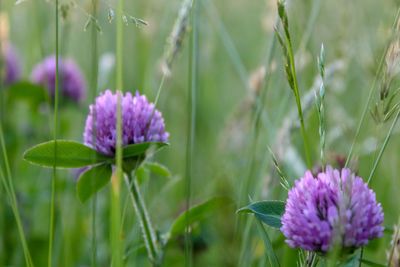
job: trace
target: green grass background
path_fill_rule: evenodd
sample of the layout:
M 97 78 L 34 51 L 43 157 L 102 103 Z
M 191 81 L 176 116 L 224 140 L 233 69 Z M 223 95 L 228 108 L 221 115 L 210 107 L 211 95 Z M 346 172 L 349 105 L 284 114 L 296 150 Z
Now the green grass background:
M 234 212 L 249 199 L 286 199 L 286 193 L 279 184 L 279 176 L 274 170 L 267 146 L 287 149 L 284 144 L 277 143 L 279 130 L 288 114 L 295 109 L 295 100 L 285 79 L 282 53 L 277 45 L 274 50 L 272 63 L 267 66 L 270 71 L 270 81 L 260 90 L 266 90 L 264 99 L 255 101 L 248 85 L 249 76 L 261 66 L 266 64 L 268 49 L 274 37 L 273 24 L 276 16 L 275 1 L 267 0 L 198 0 L 199 41 L 199 73 L 196 109 L 196 124 L 192 186 L 192 203 L 199 203 L 215 196 L 227 196 L 231 200 L 194 229 L 194 266 L 238 266 L 241 253 L 245 255 L 241 266 L 262 266 L 266 265 L 261 234 L 252 221 L 248 243 L 243 240 L 246 220 L 255 220 L 249 216 L 239 215 Z M 329 163 L 334 163 L 332 154 L 347 155 L 380 58 L 390 37 L 390 31 L 399 3 L 393 0 L 378 1 L 370 0 L 338 1 L 307 0 L 291 1 L 288 10 L 291 31 L 295 52 L 304 41 L 304 48 L 297 53 L 297 69 L 302 96 L 311 88 L 318 73 L 316 61 L 321 43 L 325 45 L 327 66 L 339 60 L 341 67 L 326 84 L 327 152 Z M 32 145 L 52 138 L 51 109 L 31 109 L 25 102 L 15 101 L 5 111 L 5 133 L 15 186 L 30 250 L 36 266 L 45 266 L 47 262 L 48 228 L 51 171 L 30 165 L 22 160 L 22 152 Z M 182 49 L 174 63 L 171 76 L 165 82 L 158 107 L 163 112 L 170 135 L 170 146 L 157 155 L 157 160 L 168 167 L 174 176 L 169 179 L 153 176 L 142 188 L 152 220 L 158 229 L 165 231 L 185 206 L 185 172 L 188 111 L 188 38 L 185 38 Z M 138 28 L 131 24 L 124 28 L 124 90 L 133 92 L 138 90 L 154 100 L 161 76 L 160 65 L 167 39 L 179 10 L 180 0 L 126 1 L 124 13 L 147 20 L 150 25 Z M 90 204 L 81 205 L 76 197 L 74 176 L 68 171 L 58 171 L 56 200 L 56 218 L 54 250 L 55 266 L 89 266 L 91 249 Z M 44 57 L 55 52 L 54 1 L 28 0 L 18 5 L 8 0 L 2 3 L 2 11 L 8 13 L 10 25 L 10 39 L 17 49 L 22 60 L 24 78 L 28 79 L 33 66 Z M 400 212 L 400 180 L 398 176 L 400 139 L 396 128 L 370 186 L 374 189 L 385 213 L 385 226 L 391 227 L 397 222 Z M 83 31 L 90 7 L 90 1 L 76 1 L 75 7 L 69 10 L 67 20 L 61 20 L 61 55 L 74 58 L 89 81 L 91 44 L 90 30 Z M 0 193 L 0 266 L 23 266 L 24 260 L 13 216 L 2 187 Z M 381 144 L 390 124 L 377 125 L 368 114 L 355 148 L 357 163 L 353 165 L 364 178 L 368 177 L 376 154 L 376 146 Z M 59 138 L 81 140 L 89 105 L 94 99 L 88 99 L 80 105 L 68 104 L 61 105 L 59 111 Z M 109 187 L 100 192 L 98 199 L 97 226 L 98 266 L 109 266 L 110 256 L 109 237 Z M 107 19 L 108 7 L 116 8 L 117 3 L 100 1 L 98 20 L 103 32 L 98 36 L 99 56 L 115 52 L 115 21 L 109 23 Z M 302 174 L 295 166 L 303 166 L 303 146 L 299 131 L 295 130 L 288 141 L 298 156 L 294 158 L 284 157 L 280 163 L 291 182 Z M 305 117 L 314 165 L 319 163 L 318 120 L 314 104 Z M 295 266 L 297 252 L 284 244 L 281 233 L 268 229 L 282 266 Z M 122 238 L 127 249 L 140 243 L 141 237 L 132 208 L 129 203 Z M 390 233 L 385 233 L 383 238 L 369 243 L 364 252 L 364 258 L 384 263 L 389 249 Z M 183 239 L 173 241 L 166 249 L 164 266 L 183 266 Z M 147 262 L 144 250 L 139 249 L 127 257 L 125 266 L 146 266 Z M 114 89 L 115 77 L 113 71 L 104 84 L 90 90 Z M 253 123 L 258 104 L 262 109 L 259 126 L 255 127 Z M 250 179 L 251 190 L 242 195 L 243 180 Z M 317 10 L 314 23 L 308 26 L 313 10 Z M 127 194 L 123 191 L 123 204 Z M 65 5 L 71 1 L 60 1 Z M 392 89 L 399 84 L 396 80 Z

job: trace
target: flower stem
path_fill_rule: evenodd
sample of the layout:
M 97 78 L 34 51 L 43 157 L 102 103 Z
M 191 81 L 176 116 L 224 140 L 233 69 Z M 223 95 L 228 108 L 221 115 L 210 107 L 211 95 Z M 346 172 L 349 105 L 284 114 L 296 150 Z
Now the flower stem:
M 137 216 L 143 236 L 149 259 L 152 262 L 153 266 L 160 266 L 161 262 L 161 254 L 157 243 L 155 231 L 151 223 L 149 215 L 143 199 L 140 193 L 138 183 L 130 173 L 126 173 L 125 181 L 127 186 L 129 190 L 129 194 L 131 198 L 133 206 Z

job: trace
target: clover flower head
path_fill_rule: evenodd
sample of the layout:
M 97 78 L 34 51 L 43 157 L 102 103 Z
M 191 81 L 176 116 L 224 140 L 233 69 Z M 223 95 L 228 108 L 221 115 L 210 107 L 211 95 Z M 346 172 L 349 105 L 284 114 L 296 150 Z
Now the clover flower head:
M 282 218 L 282 225 L 281 230 L 286 238 L 286 242 L 292 247 L 297 247 L 311 251 L 326 252 L 335 245 L 339 245 L 344 249 L 354 249 L 367 244 L 369 240 L 382 236 L 384 229 L 382 225 L 384 217 L 381 204 L 376 201 L 375 194 L 362 179 L 346 168 L 339 170 L 327 166 L 325 171 L 321 172 L 315 177 L 308 170 L 303 177 L 296 181 L 294 186 L 289 192 L 284 214 Z
M 3 47 L 3 52 L 5 68 L 5 75 L 4 84 L 7 85 L 11 85 L 11 84 L 16 82 L 17 81 L 21 78 L 21 68 L 20 59 L 17 54 L 15 50 L 11 45 L 7 44 Z
M 169 133 L 165 131 L 165 124 L 161 113 L 155 107 L 153 103 L 149 103 L 146 97 L 136 92 L 135 96 L 128 92 L 123 95 L 120 91 L 113 93 L 108 89 L 96 99 L 94 104 L 89 107 L 90 110 L 86 122 L 84 133 L 84 143 L 89 146 L 94 148 L 99 152 L 108 155 L 115 155 L 116 141 L 117 103 L 120 98 L 122 119 L 122 145 L 125 146 L 131 144 L 146 142 L 168 142 Z
M 59 63 L 59 72 L 60 86 L 59 86 L 61 95 L 70 99 L 76 102 L 82 101 L 85 97 L 86 92 L 85 81 L 80 69 L 72 59 L 66 59 L 64 60 L 60 58 Z M 33 70 L 31 75 L 31 79 L 34 83 L 39 84 L 44 86 L 48 89 L 51 96 L 54 96 L 55 89 L 56 69 L 56 56 L 49 56 L 41 62 L 37 64 Z

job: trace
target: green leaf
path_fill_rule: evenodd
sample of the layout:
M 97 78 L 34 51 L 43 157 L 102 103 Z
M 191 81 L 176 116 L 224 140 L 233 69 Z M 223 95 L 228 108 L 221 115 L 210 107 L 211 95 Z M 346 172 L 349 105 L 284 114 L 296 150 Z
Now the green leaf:
M 158 175 L 165 177 L 171 177 L 171 173 L 169 169 L 165 166 L 161 164 L 154 162 L 145 162 L 143 167 L 150 171 L 151 172 Z
M 359 261 L 368 266 L 377 267 L 386 267 L 387 265 L 379 263 L 374 262 L 369 260 L 363 259 L 362 259 Z
M 147 181 L 149 178 L 149 171 L 142 166 L 144 165 L 142 165 L 136 169 L 135 174 L 139 185 L 143 184 L 143 182 Z
M 144 243 L 142 242 L 140 243 L 127 248 L 124 256 L 123 259 L 126 260 L 131 256 L 136 254 L 137 255 L 146 255 L 146 247 Z
M 80 201 L 83 203 L 88 200 L 91 196 L 97 192 L 107 184 L 110 180 L 112 173 L 112 169 L 110 164 L 100 164 L 102 165 L 95 166 L 87 170 L 81 174 L 77 183 L 77 195 Z
M 24 155 L 24 159 L 32 163 L 45 167 L 53 167 L 54 165 L 59 168 L 78 168 L 96 164 L 112 160 L 112 158 L 99 153 L 93 149 L 75 141 L 62 140 L 51 141 L 39 144 L 25 151 Z M 55 146 L 57 151 L 57 155 L 55 155 Z
M 7 91 L 7 93 L 9 97 L 9 101 L 18 100 L 24 100 L 29 102 L 32 106 L 36 106 L 43 102 L 46 102 L 49 97 L 48 95 L 48 91 L 43 87 L 32 83 L 27 81 L 22 81 L 15 83 L 10 86 Z
M 211 212 L 215 210 L 217 206 L 221 205 L 224 201 L 225 203 L 227 198 L 217 197 L 207 200 L 206 202 L 193 206 L 189 209 L 180 214 L 175 220 L 171 226 L 169 233 L 167 235 L 167 239 L 174 238 L 180 234 L 184 233 L 187 223 L 190 225 L 196 222 L 203 220 L 209 216 Z
M 163 165 L 160 164 L 155 162 L 146 162 L 146 161 L 138 167 L 135 171 L 135 174 L 137 178 L 139 185 L 144 184 L 142 183 L 150 179 L 150 173 L 151 172 L 158 175 L 163 177 L 170 178 L 172 175 L 168 168 Z
M 347 256 L 347 258 L 343 260 L 342 266 L 345 267 L 358 267 L 359 265 L 359 261 L 361 254 L 361 250 L 359 249 L 352 254 Z M 329 259 L 333 262 L 336 260 L 334 259 Z M 336 256 L 331 256 L 334 258 L 338 255 L 334 255 Z
M 147 150 L 152 147 L 153 147 L 156 149 L 158 149 L 167 145 L 169 145 L 167 143 L 157 142 L 144 142 L 146 143 L 141 143 L 128 145 L 123 148 L 123 158 L 127 158 L 136 157 L 144 155 Z
M 258 219 L 269 226 L 279 229 L 281 226 L 281 216 L 283 215 L 285 208 L 285 202 L 272 200 L 274 201 L 263 201 L 251 203 L 251 204 L 238 210 L 239 213 L 253 213 L 256 217 Z

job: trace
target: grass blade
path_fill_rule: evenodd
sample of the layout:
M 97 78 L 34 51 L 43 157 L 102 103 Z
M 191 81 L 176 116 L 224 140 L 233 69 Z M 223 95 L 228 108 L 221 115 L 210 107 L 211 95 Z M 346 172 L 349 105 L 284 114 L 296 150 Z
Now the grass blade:
M 266 254 L 267 257 L 271 267 L 280 267 L 280 264 L 278 259 L 275 253 L 271 242 L 267 232 L 266 231 L 261 221 L 257 220 L 257 223 L 259 228 L 264 242 Z

